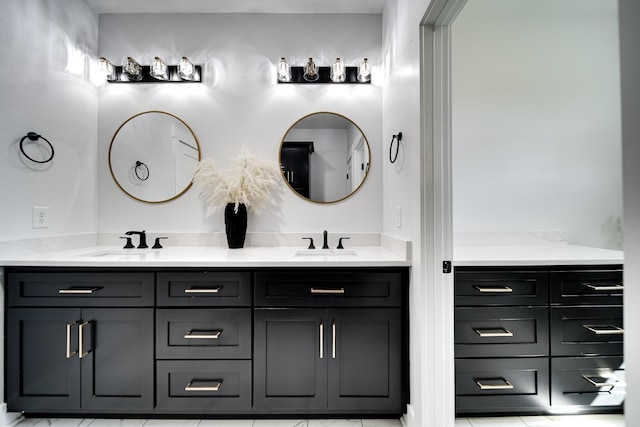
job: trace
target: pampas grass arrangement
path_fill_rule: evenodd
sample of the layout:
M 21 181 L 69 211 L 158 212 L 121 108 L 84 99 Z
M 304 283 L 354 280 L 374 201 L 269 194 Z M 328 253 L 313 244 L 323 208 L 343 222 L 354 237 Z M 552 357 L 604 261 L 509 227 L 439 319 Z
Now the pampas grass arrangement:
M 257 213 L 264 204 L 270 197 L 271 192 L 280 182 L 280 168 L 277 162 L 254 155 L 243 145 L 237 156 L 232 158 L 233 163 L 229 169 L 220 170 L 212 159 L 202 159 L 195 170 L 193 182 L 200 190 L 200 195 L 206 204 L 213 207 L 224 207 L 230 203 L 234 204 L 234 210 L 237 214 L 239 205 L 243 204 L 250 210 Z

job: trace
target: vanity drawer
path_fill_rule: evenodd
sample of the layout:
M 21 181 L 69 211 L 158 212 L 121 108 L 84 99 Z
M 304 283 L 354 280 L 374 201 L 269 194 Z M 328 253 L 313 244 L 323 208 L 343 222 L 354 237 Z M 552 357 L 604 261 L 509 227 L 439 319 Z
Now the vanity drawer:
M 177 358 L 184 359 L 251 359 L 251 309 L 181 309 L 156 309 L 156 357 L 163 359 Z
M 159 272 L 157 279 L 157 306 L 251 306 L 251 272 L 213 272 L 203 271 L 201 272 Z
M 251 409 L 251 361 L 247 360 L 196 361 L 190 360 L 161 360 L 156 363 L 157 371 L 157 411 L 162 413 L 169 412 L 183 413 L 187 412 L 202 413 L 213 412 L 217 413 L 234 412 Z
M 609 307 L 572 307 L 551 307 L 551 355 L 622 355 L 624 335 L 623 322 L 623 306 Z
M 607 406 L 622 407 L 626 394 L 626 387 L 624 361 L 622 357 L 564 357 L 551 359 L 552 379 L 551 405 L 555 407 L 562 406 L 585 406 L 596 407 Z
M 623 304 L 623 272 L 621 268 L 604 270 L 586 270 L 564 271 L 554 271 L 550 273 L 551 300 L 552 304 L 581 304 L 604 305 L 619 305 Z
M 400 306 L 402 298 L 402 272 L 359 272 L 353 271 L 329 272 L 325 270 L 317 270 L 309 269 L 305 271 L 293 272 L 258 272 L 255 276 L 255 306 Z
M 455 308 L 455 336 L 454 340 L 456 357 L 528 356 L 541 356 L 549 354 L 548 325 L 548 309 L 543 307 L 470 307 L 468 308 Z
M 120 307 L 133 306 L 154 306 L 154 293 L 155 281 L 154 273 L 146 272 L 127 272 L 97 271 L 93 270 L 88 272 L 72 271 L 60 272 L 56 271 L 16 272 L 9 271 L 7 275 L 8 297 L 8 306 L 47 306 L 54 307 L 77 306 L 95 307 L 102 306 L 116 306 Z
M 510 359 L 497 358 L 493 359 L 457 359 L 455 362 L 456 414 L 471 413 L 514 412 L 541 411 L 549 407 L 549 375 L 548 358 L 516 358 Z
M 505 271 L 493 270 L 489 271 L 479 270 L 455 270 L 455 306 L 501 305 L 548 305 L 548 274 L 543 271 Z

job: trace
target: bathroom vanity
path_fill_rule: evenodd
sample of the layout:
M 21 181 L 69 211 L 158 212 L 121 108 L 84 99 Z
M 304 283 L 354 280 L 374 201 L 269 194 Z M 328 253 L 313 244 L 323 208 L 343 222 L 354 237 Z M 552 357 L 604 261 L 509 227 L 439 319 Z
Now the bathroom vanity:
M 626 389 L 623 350 L 623 271 L 621 253 L 616 260 L 616 251 L 596 250 L 582 247 L 540 246 L 536 248 L 483 248 L 481 256 L 472 255 L 470 248 L 464 248 L 454 273 L 455 301 L 455 363 L 456 413 L 460 415 L 479 414 L 515 414 L 601 412 L 622 412 Z
M 307 416 L 401 416 L 408 401 L 408 263 L 381 251 L 357 250 L 357 255 L 278 257 L 279 248 L 270 249 L 270 260 L 252 261 L 252 250 L 220 251 L 228 256 L 203 260 L 187 256 L 180 262 L 175 248 L 164 252 L 130 250 L 119 258 L 117 250 L 74 256 L 4 267 L 7 312 L 6 363 L 6 397 L 9 411 L 30 414 L 71 414 L 218 416 L 302 415 Z

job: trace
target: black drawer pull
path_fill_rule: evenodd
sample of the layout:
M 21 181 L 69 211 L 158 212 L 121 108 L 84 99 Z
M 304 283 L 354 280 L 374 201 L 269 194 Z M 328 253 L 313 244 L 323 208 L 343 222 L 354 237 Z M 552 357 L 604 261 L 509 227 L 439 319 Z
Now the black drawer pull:
M 626 383 L 613 376 L 606 377 L 602 376 L 594 375 L 582 375 L 583 378 L 594 386 L 597 387 L 621 387 L 626 386 Z
M 613 325 L 581 325 L 586 329 L 592 332 L 597 335 L 620 335 L 624 333 L 624 329 Z
M 613 284 L 604 284 L 586 283 L 582 283 L 582 285 L 587 287 L 596 291 L 622 291 L 624 288 L 624 286 L 619 284 L 611 283 Z
M 197 380 L 193 380 L 187 384 L 184 389 L 186 391 L 197 391 L 195 392 L 202 391 L 219 391 L 220 388 L 222 384 L 222 380 L 212 380 L 216 382 L 215 383 L 214 385 L 207 385 L 197 386 L 193 383 Z
M 481 390 L 504 390 L 513 389 L 514 387 L 508 380 L 501 378 L 482 379 L 478 379 L 474 378 L 474 381 L 478 386 Z
M 505 286 L 490 286 L 474 285 L 475 288 L 481 293 L 512 293 L 513 289 L 511 287 Z
M 313 294 L 344 294 L 346 289 L 342 288 L 330 289 L 322 288 L 311 288 L 310 291 Z
M 513 332 L 503 328 L 474 329 L 474 331 L 481 337 L 512 337 L 514 336 Z
M 221 286 L 217 286 L 219 287 L 209 288 L 192 288 L 184 289 L 184 292 L 188 294 L 197 294 L 214 293 L 218 294 L 223 287 Z
M 85 288 L 73 287 L 69 287 L 71 288 L 64 289 L 60 289 L 58 290 L 58 294 L 92 294 L 100 289 L 99 287 Z
M 190 331 L 186 334 L 184 336 L 185 339 L 219 339 L 220 336 L 223 331 L 222 330 L 206 331 L 192 331 L 194 330 Z

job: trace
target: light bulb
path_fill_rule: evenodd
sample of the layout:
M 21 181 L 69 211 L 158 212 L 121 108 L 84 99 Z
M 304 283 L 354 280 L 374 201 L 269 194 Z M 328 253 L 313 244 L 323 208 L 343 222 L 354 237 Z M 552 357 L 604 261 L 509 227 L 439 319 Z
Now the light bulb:
M 278 80 L 282 82 L 289 82 L 292 78 L 290 66 L 288 61 L 283 57 L 282 57 L 278 65 Z
M 142 80 L 142 68 L 138 62 L 132 57 L 128 57 L 123 60 L 123 73 L 127 76 L 129 80 L 136 81 Z
M 316 64 L 314 63 L 312 58 L 310 58 L 307 62 L 304 67 L 304 72 L 303 76 L 304 80 L 312 82 L 316 81 L 319 79 L 319 75 Z
M 331 67 L 331 72 L 330 77 L 333 82 L 344 82 L 346 78 L 346 70 L 344 64 L 340 58 L 338 57 Z
M 371 78 L 371 66 L 368 61 L 368 58 L 364 58 L 363 62 L 359 65 L 358 69 L 358 73 L 357 80 L 361 82 L 369 82 Z
M 195 76 L 195 68 L 193 64 L 189 60 L 187 57 L 183 56 L 180 61 L 178 68 L 178 73 L 180 78 L 184 80 L 194 80 Z
M 167 80 L 169 77 L 168 68 L 164 61 L 160 58 L 156 56 L 153 61 L 150 71 L 152 77 L 158 80 Z

